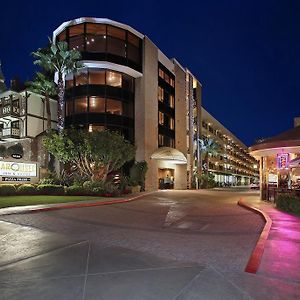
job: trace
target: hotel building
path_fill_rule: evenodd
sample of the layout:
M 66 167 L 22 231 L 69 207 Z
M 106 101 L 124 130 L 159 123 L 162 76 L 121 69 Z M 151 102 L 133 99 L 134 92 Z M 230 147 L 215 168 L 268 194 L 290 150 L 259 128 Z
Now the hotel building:
M 203 124 L 208 123 L 214 123 L 218 131 L 214 137 L 220 140 L 222 145 L 226 145 L 225 153 L 222 157 L 222 163 L 214 164 L 211 160 L 210 171 L 215 173 L 218 181 L 246 184 L 256 175 L 253 165 L 255 160 L 247 154 L 247 148 L 233 135 L 202 108 L 201 89 L 201 84 L 193 74 L 175 59 L 170 59 L 147 37 L 129 26 L 108 19 L 92 18 L 80 18 L 63 23 L 53 33 L 53 41 L 66 41 L 71 49 L 75 49 L 81 52 L 83 68 L 76 73 L 66 74 L 65 121 L 67 127 L 71 125 L 83 128 L 89 131 L 106 129 L 115 130 L 121 133 L 137 146 L 136 161 L 146 160 L 148 164 L 148 171 L 146 177 L 146 190 L 153 190 L 163 186 L 166 177 L 175 189 L 184 189 L 192 187 L 193 174 L 201 169 L 201 155 L 197 141 L 202 135 L 202 131 L 209 136 Z M 222 132 L 221 141 L 218 133 Z

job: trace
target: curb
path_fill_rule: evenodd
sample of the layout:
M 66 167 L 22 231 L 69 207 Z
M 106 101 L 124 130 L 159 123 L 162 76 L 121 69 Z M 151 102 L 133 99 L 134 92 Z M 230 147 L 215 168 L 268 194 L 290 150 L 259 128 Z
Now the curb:
M 22 211 L 13 212 L 5 214 L 3 215 L 22 214 L 34 213 L 52 211 L 58 210 L 69 209 L 77 208 L 90 207 L 106 205 L 119 204 L 130 202 L 131 202 L 148 195 L 153 193 L 155 192 L 149 192 L 147 193 L 143 193 L 142 195 L 138 195 L 130 198 L 106 201 L 99 201 L 88 203 L 69 204 L 54 206 L 49 207 L 37 208 L 26 209 Z
M 272 221 L 271 219 L 266 213 L 259 209 L 253 206 L 246 204 L 243 200 L 243 199 L 238 200 L 238 205 L 243 207 L 256 213 L 262 216 L 266 223 L 262 231 L 254 249 L 248 261 L 247 265 L 245 269 L 245 272 L 252 273 L 257 273 L 262 257 L 267 239 L 268 239 L 269 233 L 272 225 Z

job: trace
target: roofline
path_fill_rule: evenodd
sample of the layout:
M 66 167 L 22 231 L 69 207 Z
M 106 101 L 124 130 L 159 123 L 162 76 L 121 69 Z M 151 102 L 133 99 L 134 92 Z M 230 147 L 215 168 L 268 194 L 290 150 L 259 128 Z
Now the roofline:
M 127 30 L 136 35 L 140 38 L 143 39 L 144 37 L 145 36 L 133 28 L 125 24 L 118 22 L 112 20 L 107 18 L 84 17 L 81 17 L 71 20 L 67 21 L 63 23 L 53 31 L 53 40 L 55 40 L 55 37 L 67 27 L 70 26 L 85 23 L 89 23 L 87 22 L 93 23 L 106 24 L 115 26 Z

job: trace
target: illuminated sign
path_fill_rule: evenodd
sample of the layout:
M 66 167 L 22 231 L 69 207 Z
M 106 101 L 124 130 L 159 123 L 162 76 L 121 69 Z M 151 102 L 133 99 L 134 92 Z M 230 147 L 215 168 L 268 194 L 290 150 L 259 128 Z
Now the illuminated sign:
M 20 163 L 16 162 L 0 161 L 0 176 L 17 177 L 37 177 L 37 164 L 33 163 Z
M 268 174 L 268 183 L 276 183 L 277 185 L 278 181 L 278 175 L 276 174 L 270 174 L 272 173 Z
M 277 168 L 280 169 L 287 169 L 289 165 L 289 154 L 287 153 L 281 153 L 283 154 L 278 154 L 277 157 Z

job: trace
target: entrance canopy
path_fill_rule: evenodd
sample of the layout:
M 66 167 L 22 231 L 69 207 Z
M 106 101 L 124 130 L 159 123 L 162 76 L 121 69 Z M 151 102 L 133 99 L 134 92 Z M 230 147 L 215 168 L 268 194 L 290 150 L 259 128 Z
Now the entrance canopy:
M 176 149 L 168 147 L 162 147 L 160 148 L 159 148 L 151 155 L 151 159 L 159 160 L 176 164 L 187 164 L 187 160 L 183 153 Z

